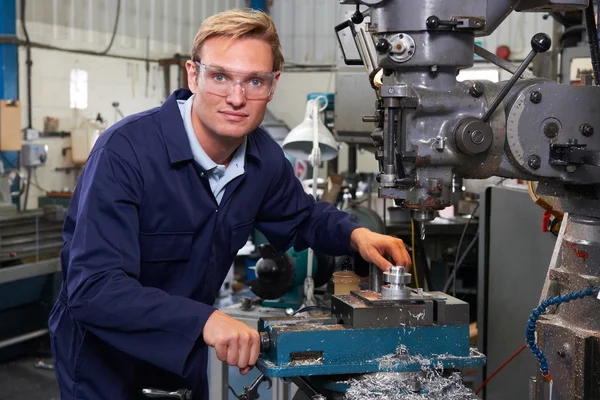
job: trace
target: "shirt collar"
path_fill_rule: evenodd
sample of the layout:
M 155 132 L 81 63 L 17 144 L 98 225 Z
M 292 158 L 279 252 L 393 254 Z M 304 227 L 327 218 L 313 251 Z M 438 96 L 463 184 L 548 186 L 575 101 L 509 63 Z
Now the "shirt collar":
M 189 89 L 178 89 L 170 95 L 160 108 L 159 114 L 162 134 L 165 141 L 170 162 L 173 164 L 194 159 L 194 156 L 178 104 L 178 100 L 187 101 L 193 94 Z M 247 137 L 245 150 L 247 156 L 260 163 L 260 154 L 254 137 L 255 133 L 251 132 Z

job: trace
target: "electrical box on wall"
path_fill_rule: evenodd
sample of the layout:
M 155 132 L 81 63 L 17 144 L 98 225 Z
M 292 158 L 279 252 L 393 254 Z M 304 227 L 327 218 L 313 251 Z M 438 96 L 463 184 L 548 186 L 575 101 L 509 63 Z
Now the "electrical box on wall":
M 19 100 L 0 100 L 0 151 L 20 151 L 22 146 L 21 129 L 21 108 Z
M 21 163 L 23 167 L 37 167 L 45 164 L 47 157 L 47 145 L 41 144 L 23 144 L 21 156 Z

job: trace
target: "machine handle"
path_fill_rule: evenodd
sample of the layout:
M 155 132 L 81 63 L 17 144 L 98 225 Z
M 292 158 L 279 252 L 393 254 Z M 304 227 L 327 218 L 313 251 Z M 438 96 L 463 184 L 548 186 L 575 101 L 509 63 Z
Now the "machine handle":
M 350 28 L 353 40 L 358 49 L 358 44 L 356 41 L 356 31 L 352 20 L 347 20 L 342 23 L 337 25 L 335 28 L 336 35 L 342 54 L 344 61 L 346 65 L 364 65 L 363 60 L 359 58 L 360 59 L 351 59 L 347 58 L 342 42 L 339 35 L 339 32 L 347 28 Z
M 151 388 L 142 389 L 142 394 L 146 397 L 156 399 L 167 399 L 188 400 L 192 400 L 192 391 L 185 389 L 180 389 L 174 392 L 170 392 Z
M 235 391 L 231 386 L 227 384 L 226 386 L 232 393 L 236 399 L 241 400 L 257 400 L 260 396 L 258 392 L 258 388 L 262 382 L 267 382 L 267 389 L 270 389 L 272 387 L 272 383 L 271 379 L 267 377 L 262 374 L 261 373 L 258 377 L 249 387 L 245 386 L 243 393 L 238 395 Z
M 536 33 L 531 40 L 531 45 L 532 49 L 523 62 L 519 66 L 511 78 L 503 87 L 501 91 L 482 118 L 483 123 L 487 123 L 504 98 L 515 84 L 538 53 L 543 53 L 550 49 L 551 45 L 551 40 L 549 36 L 543 33 Z

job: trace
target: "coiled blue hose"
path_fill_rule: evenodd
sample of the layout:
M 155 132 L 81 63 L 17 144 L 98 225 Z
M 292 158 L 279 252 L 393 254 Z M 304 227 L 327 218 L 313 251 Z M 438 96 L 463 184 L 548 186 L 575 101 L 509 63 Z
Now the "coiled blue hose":
M 538 347 L 535 342 L 535 333 L 537 321 L 540 315 L 545 312 L 548 306 L 568 302 L 572 300 L 581 299 L 587 296 L 596 295 L 600 289 L 599 287 L 589 287 L 583 290 L 573 291 L 562 296 L 550 297 L 543 300 L 539 306 L 532 311 L 527 325 L 526 336 L 526 343 L 539 362 L 541 372 L 544 377 L 548 378 L 549 374 L 549 370 L 547 361 L 541 350 Z

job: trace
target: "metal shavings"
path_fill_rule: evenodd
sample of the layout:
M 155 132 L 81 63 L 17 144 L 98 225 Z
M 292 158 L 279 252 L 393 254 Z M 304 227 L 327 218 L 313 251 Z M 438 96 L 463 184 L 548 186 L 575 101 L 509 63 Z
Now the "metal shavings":
M 463 385 L 461 375 L 455 372 L 446 377 L 433 368 L 419 373 L 381 373 L 366 375 L 358 379 L 343 382 L 350 385 L 344 397 L 348 400 L 426 400 L 473 400 L 477 399 L 473 392 Z
M 463 386 L 461 373 L 454 372 L 449 375 L 444 374 L 444 367 L 441 359 L 459 358 L 448 354 L 440 355 L 437 361 L 425 358 L 419 355 L 409 355 L 407 347 L 402 344 L 396 348 L 396 352 L 379 358 L 375 361 L 379 362 L 380 371 L 392 370 L 400 364 L 415 364 L 420 365 L 421 372 L 399 373 L 380 373 L 365 375 L 360 378 L 344 382 L 350 386 L 345 395 L 345 400 L 367 400 L 371 399 L 386 400 L 418 400 L 422 399 L 435 400 L 467 400 L 478 399 L 471 390 Z
M 323 357 L 317 357 L 319 358 L 314 358 L 300 359 L 294 360 L 288 363 L 287 366 L 303 366 L 322 365 L 323 363 Z
M 414 318 L 418 321 L 425 318 L 426 313 L 427 312 L 423 311 L 420 313 L 415 315 L 413 314 L 409 311 L 409 315 Z

